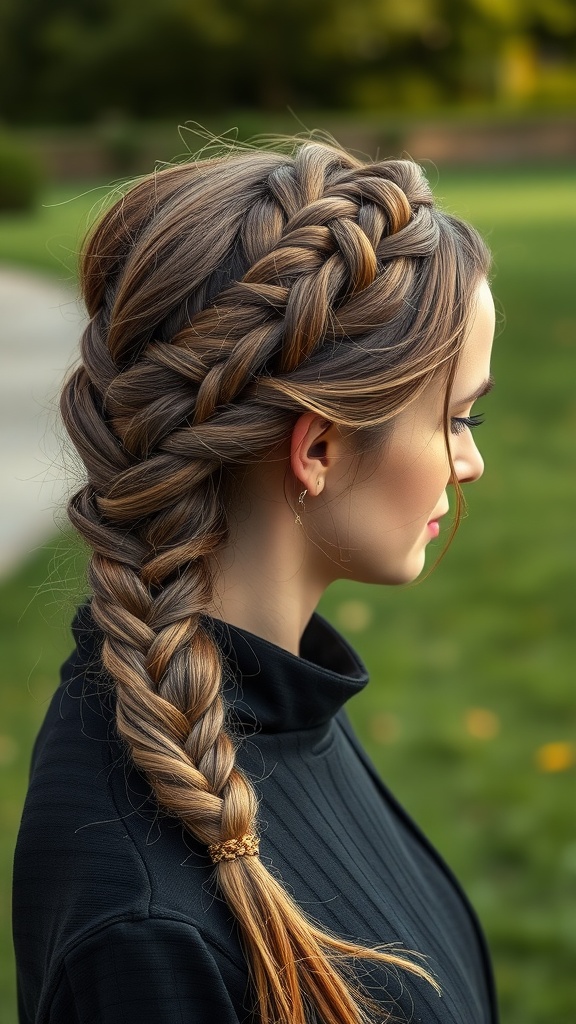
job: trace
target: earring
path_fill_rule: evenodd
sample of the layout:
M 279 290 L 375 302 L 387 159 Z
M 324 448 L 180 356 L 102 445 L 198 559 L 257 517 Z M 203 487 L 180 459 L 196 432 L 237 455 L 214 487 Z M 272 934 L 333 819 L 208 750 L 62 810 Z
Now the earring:
M 307 489 L 304 489 L 300 494 L 298 500 L 299 505 L 301 506 L 301 510 L 305 511 L 304 499 L 307 493 Z M 297 512 L 295 519 L 295 524 L 299 524 L 302 525 L 302 521 L 299 514 Z

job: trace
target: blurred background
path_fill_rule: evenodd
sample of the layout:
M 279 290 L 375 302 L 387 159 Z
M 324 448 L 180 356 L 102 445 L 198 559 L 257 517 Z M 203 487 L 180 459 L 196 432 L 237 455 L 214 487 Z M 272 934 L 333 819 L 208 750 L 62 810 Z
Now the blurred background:
M 576 833 L 574 821 L 576 771 L 573 602 L 576 547 L 574 532 L 574 346 L 576 335 L 576 3 L 561 0 L 252 0 L 0 0 L 0 408 L 3 508 L 0 524 L 0 814 L 0 1023 L 16 1024 L 9 899 L 12 852 L 25 792 L 31 746 L 70 644 L 69 621 L 85 592 L 85 554 L 66 529 L 63 503 L 79 472 L 58 431 L 56 405 L 59 380 L 73 358 L 83 316 L 76 299 L 76 262 L 80 239 L 115 184 L 201 147 L 204 131 L 232 139 L 319 129 L 368 157 L 409 155 L 423 162 L 441 204 L 477 224 L 493 249 L 499 324 L 493 365 L 497 390 L 479 405 L 487 420 L 478 435 L 488 469 L 469 495 L 469 515 L 446 558 L 427 581 L 401 590 L 339 583 L 324 598 L 321 609 L 350 639 L 371 669 L 372 684 L 351 705 L 352 718 L 379 770 L 460 876 L 482 919 L 494 954 L 504 1023 L 509 1024 L 572 1024 L 576 1019 Z

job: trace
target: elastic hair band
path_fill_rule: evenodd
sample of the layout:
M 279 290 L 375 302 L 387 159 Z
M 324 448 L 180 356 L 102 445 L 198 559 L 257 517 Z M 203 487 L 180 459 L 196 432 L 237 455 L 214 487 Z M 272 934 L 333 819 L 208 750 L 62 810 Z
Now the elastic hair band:
M 222 860 L 232 860 L 242 856 L 257 856 L 259 852 L 259 841 L 257 836 L 252 833 L 246 833 L 242 837 L 228 840 L 208 846 L 208 851 L 213 863 L 217 863 Z

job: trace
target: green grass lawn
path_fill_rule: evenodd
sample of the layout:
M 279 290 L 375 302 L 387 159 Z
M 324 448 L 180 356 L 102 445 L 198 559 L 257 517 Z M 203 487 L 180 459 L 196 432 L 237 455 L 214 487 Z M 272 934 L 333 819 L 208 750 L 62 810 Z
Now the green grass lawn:
M 472 219 L 486 233 L 495 255 L 494 290 L 501 313 L 493 363 L 497 387 L 479 406 L 487 421 L 476 435 L 486 460 L 485 477 L 468 491 L 469 513 L 452 548 L 434 574 L 422 584 L 399 590 L 338 583 L 324 597 L 321 609 L 347 634 L 369 665 L 372 683 L 350 706 L 353 719 L 381 773 L 431 837 L 464 882 L 484 922 L 495 957 L 504 1024 L 572 1024 L 576 1019 L 576 832 L 574 828 L 576 765 L 574 669 L 576 642 L 572 616 L 576 554 L 574 535 L 574 348 L 576 325 L 573 276 L 576 206 L 573 176 L 566 168 L 430 172 L 447 207 Z M 0 586 L 0 632 L 2 643 L 0 706 L 0 796 L 3 830 L 0 848 L 0 1022 L 15 1024 L 8 916 L 11 851 L 25 789 L 30 747 L 69 644 L 67 628 L 76 599 L 83 594 L 83 554 L 65 537 L 39 550 L 17 575 Z M 44 267 L 62 276 L 70 274 L 81 228 L 101 193 L 92 192 L 68 203 L 62 201 L 78 190 L 54 190 L 37 217 L 0 220 L 0 259 Z
M 74 280 L 76 276 L 77 260 L 84 234 L 112 193 L 111 186 L 83 184 L 76 185 L 53 185 L 47 188 L 33 214 L 11 213 L 0 213 L 0 264 L 18 265 L 39 270 L 47 271 L 63 280 Z

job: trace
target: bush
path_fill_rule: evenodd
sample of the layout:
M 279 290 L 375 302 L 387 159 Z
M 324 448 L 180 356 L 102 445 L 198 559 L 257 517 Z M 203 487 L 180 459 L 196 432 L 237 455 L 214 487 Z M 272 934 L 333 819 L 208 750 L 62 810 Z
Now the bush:
M 36 203 L 41 183 L 41 176 L 39 163 L 36 157 L 16 139 L 2 132 L 0 136 L 0 210 L 27 210 L 32 208 Z

